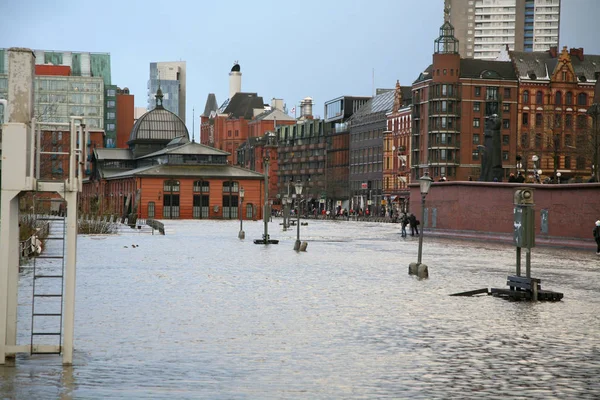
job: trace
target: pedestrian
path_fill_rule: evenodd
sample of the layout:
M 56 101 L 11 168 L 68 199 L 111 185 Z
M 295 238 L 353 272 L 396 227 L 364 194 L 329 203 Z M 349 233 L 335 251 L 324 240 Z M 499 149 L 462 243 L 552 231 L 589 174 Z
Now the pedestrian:
M 597 250 L 596 254 L 600 256 L 600 220 L 597 220 L 595 223 L 595 227 L 593 231 L 593 235 L 597 245 Z
M 523 174 L 520 172 L 519 171 L 516 178 L 516 182 L 519 183 L 523 183 L 525 182 L 525 178 Z
M 407 235 L 406 227 L 409 223 L 409 219 L 405 212 L 401 218 L 401 235 L 402 237 L 406 237 Z
M 508 181 L 508 182 L 512 183 L 516 183 L 517 181 L 516 177 L 515 177 L 514 173 L 510 173 L 510 175 Z
M 414 236 L 416 230 L 416 235 L 419 236 L 419 233 L 418 226 L 420 223 L 420 221 L 416 219 L 415 215 L 411 213 L 409 217 L 409 222 L 411 230 L 411 236 Z

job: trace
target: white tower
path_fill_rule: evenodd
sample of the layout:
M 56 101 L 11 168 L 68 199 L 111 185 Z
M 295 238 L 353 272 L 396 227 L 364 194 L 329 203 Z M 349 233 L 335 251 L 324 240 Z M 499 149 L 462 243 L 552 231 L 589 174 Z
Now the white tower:
M 240 64 L 236 61 L 229 74 L 229 100 L 237 93 L 241 92 L 241 80 L 242 74 L 240 70 Z

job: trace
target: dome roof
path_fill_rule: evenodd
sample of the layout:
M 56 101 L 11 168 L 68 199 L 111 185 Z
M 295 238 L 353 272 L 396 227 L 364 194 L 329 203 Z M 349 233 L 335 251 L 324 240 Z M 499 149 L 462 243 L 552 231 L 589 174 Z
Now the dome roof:
M 129 141 L 149 140 L 154 141 L 159 140 L 167 143 L 176 138 L 184 136 L 189 142 L 189 133 L 183 121 L 175 114 L 167 110 L 160 106 L 148 112 L 138 119 L 131 131 Z
M 240 66 L 237 62 L 235 62 L 233 68 L 232 66 L 231 72 L 239 72 L 241 71 Z

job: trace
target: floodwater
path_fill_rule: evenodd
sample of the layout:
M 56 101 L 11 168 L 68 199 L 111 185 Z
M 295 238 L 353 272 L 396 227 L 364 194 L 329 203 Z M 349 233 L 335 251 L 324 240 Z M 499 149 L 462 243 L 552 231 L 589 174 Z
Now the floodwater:
M 591 399 L 600 397 L 600 259 L 593 251 L 535 248 L 532 255 L 532 276 L 542 279 L 542 288 L 562 292 L 565 296 L 562 302 L 512 302 L 489 296 L 449 297 L 453 293 L 487 287 L 506 287 L 506 277 L 514 272 L 515 252 L 512 246 L 424 237 L 423 262 L 429 266 L 430 279 L 419 280 L 407 274 L 408 264 L 417 260 L 418 237 L 400 238 L 398 224 L 311 221 L 301 228 L 301 239 L 308 241 L 308 252 L 293 252 L 296 228 L 283 233 L 277 218 L 269 226 L 271 238 L 280 240 L 279 245 L 256 245 L 251 241 L 262 237 L 263 222 L 243 222 L 247 240 L 238 240 L 239 221 L 166 221 L 167 236 L 155 236 L 128 231 L 118 236 L 79 236 L 78 249 L 74 366 L 62 367 L 60 357 L 19 355 L 14 367 L 0 367 L 0 399 L 329 399 L 490 398 Z M 31 300 L 31 274 L 26 269 L 20 277 L 19 343 L 29 343 Z

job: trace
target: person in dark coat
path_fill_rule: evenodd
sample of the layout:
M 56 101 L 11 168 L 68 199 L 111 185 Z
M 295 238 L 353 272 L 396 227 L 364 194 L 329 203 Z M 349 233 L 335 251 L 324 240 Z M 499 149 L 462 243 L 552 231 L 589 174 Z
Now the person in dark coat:
M 516 178 L 516 182 L 520 183 L 524 183 L 525 182 L 525 178 L 523 174 L 520 172 L 518 172 L 518 174 Z
M 401 235 L 402 237 L 406 237 L 407 235 L 406 227 L 409 223 L 409 219 L 405 212 L 401 218 L 400 223 L 401 221 Z
M 597 250 L 596 254 L 599 255 L 600 255 L 600 220 L 597 220 L 595 223 L 595 227 L 593 231 L 593 235 L 597 245 Z
M 409 222 L 411 230 L 411 236 L 414 236 L 416 230 L 416 234 L 418 237 L 419 233 L 418 226 L 420 223 L 421 222 L 417 220 L 414 214 L 410 214 L 409 218 Z
M 514 183 L 518 181 L 517 180 L 514 174 L 515 173 L 511 173 L 509 177 L 508 182 Z

